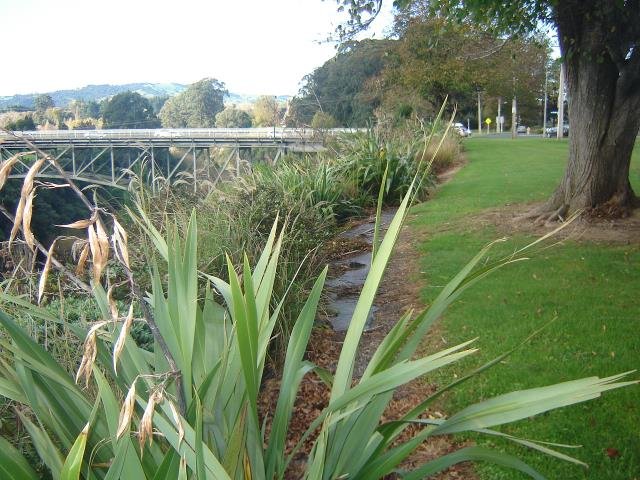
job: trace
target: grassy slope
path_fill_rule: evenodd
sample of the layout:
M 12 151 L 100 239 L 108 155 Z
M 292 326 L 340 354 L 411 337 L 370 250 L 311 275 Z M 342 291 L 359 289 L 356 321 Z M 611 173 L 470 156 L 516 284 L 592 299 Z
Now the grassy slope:
M 449 311 L 443 319 L 444 334 L 449 344 L 478 336 L 482 354 L 473 361 L 479 363 L 488 360 L 513 345 L 557 314 L 558 320 L 530 343 L 493 369 L 448 398 L 446 408 L 451 412 L 477 400 L 516 389 L 529 388 L 592 375 L 604 376 L 640 367 L 640 304 L 637 293 L 640 286 L 640 245 L 609 246 L 569 242 L 541 252 L 530 261 L 506 268 L 472 288 Z M 423 293 L 427 302 L 438 292 L 433 286 L 443 284 L 473 256 L 481 246 L 499 235 L 490 228 L 482 228 L 467 220 L 474 212 L 515 203 L 541 200 L 550 194 L 562 175 L 567 143 L 537 139 L 502 140 L 481 138 L 467 141 L 468 165 L 429 202 L 414 209 L 416 225 L 427 225 L 432 234 L 420 248 L 424 254 L 422 268 L 430 285 Z M 590 464 L 589 470 L 518 448 L 509 448 L 552 479 L 640 479 L 640 386 L 607 393 L 600 399 L 560 410 L 502 429 L 523 437 L 585 446 L 581 449 L 566 451 Z M 508 479 L 525 478 L 513 472 L 481 464 L 477 470 L 485 479 Z M 631 175 L 636 191 L 640 191 L 640 152 L 636 149 Z M 500 248 L 506 253 L 532 239 L 520 235 Z

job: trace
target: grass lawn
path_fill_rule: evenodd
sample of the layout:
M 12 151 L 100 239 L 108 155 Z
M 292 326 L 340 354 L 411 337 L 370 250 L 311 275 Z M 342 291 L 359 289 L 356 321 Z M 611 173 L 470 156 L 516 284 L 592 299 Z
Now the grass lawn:
M 446 399 L 444 407 L 450 414 L 470 403 L 509 391 L 540 386 L 588 376 L 605 376 L 640 368 L 640 300 L 640 243 L 613 245 L 568 241 L 536 254 L 530 261 L 507 267 L 468 290 L 441 320 L 442 333 L 449 345 L 477 336 L 481 351 L 466 367 L 481 364 L 520 342 L 530 333 L 556 316 L 557 320 L 531 342 L 517 351 L 503 363 L 465 385 Z M 543 200 L 553 191 L 563 173 L 568 143 L 536 138 L 519 140 L 475 138 L 465 142 L 469 163 L 428 202 L 414 208 L 413 227 L 427 229 L 429 237 L 420 247 L 423 254 L 422 268 L 428 284 L 423 293 L 426 302 L 434 298 L 438 291 L 483 245 L 500 236 L 495 227 L 479 226 L 472 216 L 485 209 Z M 640 480 L 640 385 L 603 394 L 601 398 L 501 428 L 506 432 L 526 438 L 584 446 L 580 449 L 563 451 L 588 463 L 587 469 L 498 441 L 478 439 L 481 444 L 492 444 L 519 456 L 551 479 Z M 477 471 L 483 479 L 520 479 L 523 475 L 487 464 L 478 464 Z M 532 237 L 520 235 L 501 245 L 494 254 L 507 253 L 531 241 Z M 631 177 L 636 191 L 640 191 L 640 153 L 636 148 Z M 448 382 L 460 370 L 447 372 L 439 381 Z

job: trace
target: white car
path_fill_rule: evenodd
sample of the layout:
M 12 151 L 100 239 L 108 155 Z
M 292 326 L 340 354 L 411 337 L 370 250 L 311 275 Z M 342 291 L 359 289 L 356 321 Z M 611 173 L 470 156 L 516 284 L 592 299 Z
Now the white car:
M 462 137 L 467 137 L 471 136 L 471 131 L 465 127 L 462 123 L 454 123 L 452 126 L 453 131 Z

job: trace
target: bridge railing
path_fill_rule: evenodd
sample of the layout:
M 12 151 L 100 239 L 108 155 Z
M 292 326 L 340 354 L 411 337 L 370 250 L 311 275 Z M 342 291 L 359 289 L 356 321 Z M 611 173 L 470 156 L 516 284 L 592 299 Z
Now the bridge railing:
M 169 140 L 173 139 L 180 140 L 196 139 L 225 140 L 235 139 L 240 140 L 279 140 L 283 141 L 316 140 L 319 130 L 310 129 L 271 127 L 265 128 L 228 128 L 194 129 L 118 129 L 92 130 L 46 130 L 13 132 L 17 135 L 35 141 L 94 140 L 123 140 L 127 139 L 136 140 L 152 140 L 156 139 Z M 322 130 L 323 134 L 334 135 L 344 133 L 353 133 L 367 129 L 338 128 Z M 16 138 L 4 132 L 0 132 L 0 141 L 14 141 Z

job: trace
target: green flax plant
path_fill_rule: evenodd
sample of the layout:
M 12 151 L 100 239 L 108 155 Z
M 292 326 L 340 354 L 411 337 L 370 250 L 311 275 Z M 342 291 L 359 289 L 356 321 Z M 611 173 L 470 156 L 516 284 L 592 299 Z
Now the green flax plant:
M 276 407 L 272 413 L 269 434 L 257 411 L 268 348 L 280 313 L 281 301 L 273 308 L 271 299 L 284 239 L 276 219 L 261 254 L 252 268 L 247 257 L 237 266 L 228 258 L 226 280 L 198 270 L 197 223 L 193 213 L 182 236 L 173 226 L 161 235 L 142 209 L 131 213 L 155 247 L 147 259 L 151 288 L 143 295 L 130 274 L 131 301 L 143 314 L 138 318 L 120 313 L 101 284 L 101 272 L 94 269 L 92 294 L 104 320 L 74 327 L 77 337 L 85 339 L 84 354 L 75 379 L 41 346 L 34 341 L 9 316 L 0 310 L 0 321 L 9 338 L 0 342 L 0 394 L 20 405 L 17 410 L 42 460 L 56 479 L 171 478 L 226 479 L 283 479 L 293 456 L 306 439 L 314 439 L 303 479 L 376 479 L 395 471 L 409 479 L 423 478 L 464 460 L 487 460 L 515 468 L 535 478 L 543 477 L 517 458 L 482 447 L 466 447 L 404 473 L 399 466 L 419 444 L 435 436 L 468 431 L 500 436 L 561 459 L 578 462 L 552 449 L 551 445 L 511 437 L 490 428 L 550 410 L 598 397 L 602 392 L 636 382 L 621 380 L 624 374 L 602 379 L 594 377 L 493 397 L 436 422 L 419 417 L 440 394 L 454 389 L 477 371 L 437 391 L 396 421 L 382 422 L 382 415 L 397 387 L 474 354 L 471 341 L 415 359 L 415 355 L 430 326 L 464 290 L 499 268 L 523 259 L 523 250 L 499 261 L 484 261 L 491 245 L 482 250 L 447 284 L 428 310 L 415 314 L 406 311 L 378 347 L 360 378 L 353 378 L 356 355 L 366 320 L 412 198 L 414 183 L 410 185 L 387 232 L 375 248 L 371 267 L 348 329 L 335 373 L 323 372 L 304 358 L 327 271 L 320 273 L 297 317 L 287 344 Z M 315 369 L 331 388 L 330 401 L 291 451 L 287 451 L 287 435 L 296 396 L 304 376 Z M 37 478 L 34 471 L 14 447 L 0 441 L 0 470 L 6 479 Z M 129 334 L 132 323 L 147 322 L 155 337 L 153 353 L 140 348 Z M 89 228 L 94 228 L 92 261 L 99 266 L 104 262 L 104 229 L 97 217 Z M 6 295 L 2 301 L 19 306 L 34 317 L 53 322 L 59 320 L 37 305 Z M 115 223 L 112 252 L 127 270 L 126 238 Z M 399 437 L 410 423 L 422 427 L 408 439 Z M 159 264 L 165 264 L 167 275 L 160 275 Z M 214 289 L 224 301 L 216 302 Z M 478 370 L 499 362 L 504 356 Z
M 359 199 L 368 206 L 375 206 L 378 193 L 382 190 L 385 204 L 398 205 L 406 194 L 416 175 L 421 175 L 425 178 L 414 187 L 414 196 L 421 200 L 427 197 L 428 190 L 433 183 L 430 171 L 424 171 L 423 167 L 428 163 L 438 164 L 440 150 L 448 136 L 448 125 L 440 121 L 443 111 L 442 109 L 430 129 L 419 123 L 389 130 L 382 127 L 372 128 L 364 132 L 344 136 L 335 165 L 337 177 L 341 178 L 350 196 Z

